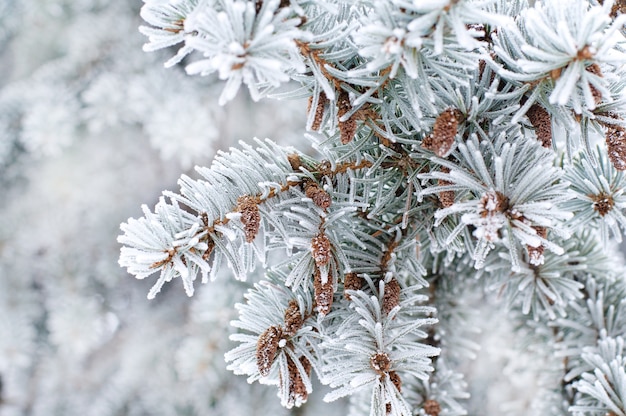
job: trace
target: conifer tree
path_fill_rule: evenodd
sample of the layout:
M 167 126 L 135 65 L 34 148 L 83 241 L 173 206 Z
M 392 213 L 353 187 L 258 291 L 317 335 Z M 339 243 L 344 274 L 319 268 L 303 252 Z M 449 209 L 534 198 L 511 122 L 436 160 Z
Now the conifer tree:
M 218 154 L 210 166 L 196 168 L 199 178 L 182 175 L 177 192 L 165 191 L 154 208 L 143 207 L 144 216 L 122 224 L 120 265 L 138 278 L 157 278 L 147 297 L 154 298 L 167 282 L 178 279 L 191 297 L 197 282 L 208 283 L 227 267 L 235 280 L 257 279 L 236 308 L 239 314 L 231 340 L 237 344 L 225 357 L 234 373 L 277 388 L 280 402 L 286 408 L 300 407 L 314 394 L 314 380 L 329 387 L 325 402 L 349 397 L 351 415 L 468 415 L 471 387 L 463 379 L 464 360 L 476 353 L 463 318 L 472 313 L 469 297 L 500 298 L 498 315 L 514 321 L 515 331 L 544 352 L 544 382 L 530 407 L 532 414 L 626 415 L 626 371 L 624 337 L 626 326 L 624 260 L 615 248 L 625 230 L 626 142 L 623 2 L 607 0 L 391 0 L 387 1 L 297 0 L 147 0 L 141 11 L 147 51 L 175 48 L 165 66 L 184 66 L 189 75 L 215 75 L 225 83 L 217 101 L 222 105 L 235 98 L 244 83 L 253 100 L 308 98 L 307 117 L 303 120 L 312 149 L 281 146 L 269 140 L 254 140 Z

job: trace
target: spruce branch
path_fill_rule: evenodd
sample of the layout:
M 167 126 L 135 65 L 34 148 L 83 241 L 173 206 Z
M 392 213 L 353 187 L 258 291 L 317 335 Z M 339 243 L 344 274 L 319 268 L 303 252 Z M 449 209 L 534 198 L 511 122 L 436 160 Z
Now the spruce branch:
M 322 381 L 338 389 L 326 395 L 325 400 L 332 401 L 363 389 L 371 392 L 371 413 L 378 415 L 389 413 L 400 415 L 411 415 L 410 408 L 401 394 L 401 379 L 406 378 L 426 379 L 426 372 L 432 371 L 428 358 L 438 354 L 440 350 L 414 341 L 427 335 L 419 328 L 437 322 L 431 318 L 416 318 L 414 314 L 422 314 L 432 312 L 431 308 L 414 305 L 423 301 L 425 297 L 415 294 L 415 288 L 407 288 L 401 291 L 399 304 L 387 312 L 383 310 L 387 285 L 381 280 L 377 288 L 370 279 L 368 288 L 373 294 L 362 291 L 350 292 L 351 302 L 354 306 L 354 311 L 348 315 L 349 310 L 342 311 L 331 317 L 339 325 L 335 331 L 336 336 L 323 344 L 327 351 L 327 366 Z M 407 312 L 413 319 L 407 322 L 401 316 Z
M 449 238 L 453 238 L 466 224 L 474 227 L 473 235 L 477 240 L 474 256 L 477 268 L 481 267 L 488 252 L 498 243 L 503 242 L 513 254 L 530 247 L 544 246 L 558 254 L 563 254 L 562 249 L 542 236 L 537 227 L 543 227 L 553 230 L 561 230 L 558 224 L 572 215 L 567 211 L 555 209 L 559 205 L 552 205 L 557 201 L 564 201 L 570 198 L 565 192 L 565 184 L 558 181 L 562 173 L 555 168 L 544 168 L 551 165 L 552 154 L 541 147 L 538 142 L 522 138 L 512 145 L 504 141 L 504 135 L 499 135 L 492 144 L 484 141 L 479 144 L 475 139 L 459 146 L 459 152 L 454 157 L 467 168 L 458 171 L 459 166 L 447 160 L 432 157 L 432 161 L 449 169 L 449 173 L 435 171 L 419 176 L 425 180 L 434 179 L 444 181 L 453 185 L 436 185 L 422 190 L 423 195 L 449 191 L 464 192 L 467 198 L 435 213 L 437 227 L 448 216 L 461 214 L 458 226 L 459 231 L 453 231 Z M 513 270 L 519 269 L 520 264 L 517 258 L 511 258 Z M 532 261 L 539 265 L 543 260 L 539 257 Z
M 312 258 L 321 272 L 324 283 L 330 266 L 338 267 L 337 261 L 330 262 L 330 243 L 325 234 L 319 233 L 325 222 L 341 217 L 346 207 L 338 203 L 338 211 L 327 218 L 332 196 L 319 185 L 319 181 L 345 175 L 348 171 L 362 169 L 369 164 L 364 161 L 358 163 L 344 162 L 331 166 L 323 163 L 309 165 L 313 172 L 294 171 L 293 167 L 306 170 L 307 163 L 291 149 L 283 149 L 270 142 L 256 142 L 261 146 L 257 150 L 245 145 L 243 151 L 233 149 L 232 153 L 223 153 L 216 158 L 211 169 L 201 168 L 197 171 L 203 176 L 203 180 L 193 180 L 186 176 L 180 178 L 181 194 L 165 192 L 153 214 L 144 206 L 145 217 L 138 220 L 132 219 L 122 226 L 123 235 L 118 238 L 123 245 L 120 264 L 141 279 L 160 271 L 160 277 L 148 296 L 152 299 L 165 282 L 171 281 L 174 277 L 181 276 L 188 296 L 193 294 L 193 281 L 201 274 L 205 283 L 216 269 L 214 265 L 226 260 L 238 279 L 245 279 L 246 273 L 255 267 L 255 255 L 264 263 L 268 253 L 254 245 L 256 241 L 268 248 L 315 248 L 307 255 L 299 255 L 303 259 Z M 308 241 L 289 237 L 288 229 L 301 230 L 310 235 Z M 353 203 L 357 202 L 348 190 L 338 193 Z M 281 216 L 270 215 L 277 210 L 285 213 Z M 239 193 L 227 192 L 234 185 Z M 261 229 L 263 236 L 256 238 Z
M 307 401 L 308 396 L 312 391 L 311 370 L 320 371 L 321 355 L 318 345 L 321 341 L 320 328 L 313 314 L 314 301 L 307 290 L 297 290 L 293 292 L 270 280 L 257 285 L 246 294 L 247 303 L 236 305 L 239 312 L 239 320 L 232 322 L 233 326 L 246 332 L 231 335 L 231 340 L 240 342 L 240 345 L 225 355 L 226 360 L 231 363 L 228 368 L 239 374 L 249 375 L 248 382 L 259 380 L 263 383 L 278 386 L 281 404 L 287 408 L 298 407 Z
M 585 152 L 574 159 L 570 169 L 566 174 L 564 178 L 572 184 L 569 188 L 575 193 L 575 198 L 565 203 L 564 208 L 574 213 L 574 217 L 570 223 L 571 228 L 576 228 L 593 221 L 597 223 L 602 235 L 602 240 L 607 243 L 610 230 L 613 237 L 618 241 L 622 240 L 622 233 L 626 226 L 626 218 L 623 213 L 623 208 L 626 203 L 622 194 L 626 183 L 622 171 L 616 169 L 607 159 L 606 154 L 597 150 L 590 159 Z

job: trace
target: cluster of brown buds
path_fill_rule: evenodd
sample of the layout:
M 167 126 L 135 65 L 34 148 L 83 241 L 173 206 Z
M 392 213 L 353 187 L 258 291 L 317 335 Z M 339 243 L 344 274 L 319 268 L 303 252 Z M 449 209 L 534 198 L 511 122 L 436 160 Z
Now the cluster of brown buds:
M 370 366 L 378 375 L 382 379 L 389 378 L 399 392 L 401 392 L 402 386 L 402 382 L 400 377 L 396 371 L 391 370 L 393 362 L 387 353 L 383 351 L 379 351 L 370 357 Z M 388 414 L 392 412 L 391 403 L 386 403 L 386 411 Z
M 305 319 L 296 300 L 292 299 L 289 304 L 284 313 L 284 321 L 283 325 L 273 325 L 266 329 L 258 338 L 256 350 L 256 358 L 258 371 L 264 377 L 269 375 L 273 365 L 282 349 L 289 348 L 293 349 L 292 339 L 303 326 Z M 285 380 L 284 377 L 288 378 L 288 402 L 292 405 L 297 405 L 306 402 L 309 393 L 298 366 L 294 361 L 293 354 L 284 352 L 284 356 L 287 362 L 287 368 L 288 374 L 284 375 L 280 369 L 279 376 L 281 386 Z M 300 356 L 298 359 L 300 365 L 304 370 L 306 376 L 310 378 L 312 366 L 309 360 L 304 356 Z
M 422 147 L 433 152 L 440 157 L 448 157 L 453 148 L 459 128 L 459 124 L 462 114 L 458 109 L 449 108 L 443 112 L 436 118 L 432 134 L 424 138 L 422 142 Z M 443 191 L 438 193 L 438 199 L 442 207 L 446 208 L 452 206 L 455 201 L 455 195 L 454 191 Z M 453 183 L 439 178 L 438 183 L 439 186 L 451 185 Z M 441 167 L 442 172 L 449 173 L 449 169 L 445 167 Z

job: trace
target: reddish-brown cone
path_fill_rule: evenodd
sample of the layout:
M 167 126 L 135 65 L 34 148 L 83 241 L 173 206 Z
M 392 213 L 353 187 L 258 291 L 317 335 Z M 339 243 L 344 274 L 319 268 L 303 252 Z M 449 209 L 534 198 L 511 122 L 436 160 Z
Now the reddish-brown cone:
M 357 273 L 352 272 L 348 273 L 344 277 L 344 295 L 345 299 L 349 301 L 351 300 L 350 295 L 345 291 L 350 290 L 361 290 L 363 283 L 363 279 L 357 275 Z
M 593 201 L 593 207 L 595 211 L 603 217 L 609 213 L 613 209 L 615 202 L 612 195 L 602 192 L 597 195 L 589 195 Z
M 551 79 L 555 81 L 559 79 L 561 76 L 563 69 L 564 68 L 560 67 L 558 68 L 552 69 L 549 74 Z
M 302 376 L 293 360 L 288 356 L 287 363 L 288 361 L 289 381 L 289 400 L 293 405 L 298 405 L 307 401 L 308 397 L 308 393 L 304 382 Z M 310 377 L 312 366 L 307 357 L 301 356 L 299 360 L 305 371 L 307 377 Z
M 303 323 L 303 319 L 298 303 L 294 298 L 289 303 L 288 307 L 285 311 L 284 315 L 285 327 L 285 333 L 289 335 L 293 335 L 302 327 Z
M 338 125 L 340 132 L 340 139 L 342 144 L 347 144 L 353 140 L 357 129 L 357 121 L 354 115 L 343 121 L 338 121 Z M 338 117 L 340 119 L 352 109 L 348 93 L 342 89 L 337 97 Z
M 329 313 L 333 302 L 334 292 L 333 282 L 330 276 L 326 279 L 326 283 L 322 283 L 322 277 L 320 271 L 316 268 L 314 275 L 314 293 L 316 308 L 319 313 L 324 316 Z
M 325 266 L 330 261 L 331 257 L 331 245 L 330 241 L 326 235 L 322 232 L 311 239 L 311 249 L 314 261 L 318 267 Z
M 305 195 L 309 198 L 311 198 L 316 205 L 321 208 L 325 210 L 331 205 L 331 198 L 329 194 L 324 190 L 316 184 L 313 183 L 307 186 L 305 190 Z
M 481 217 L 485 218 L 490 215 L 494 212 L 505 212 L 509 207 L 509 200 L 507 196 L 502 193 L 497 191 L 495 192 L 491 191 L 491 192 L 486 193 L 481 197 L 480 204 L 483 208 L 480 212 Z
M 383 312 L 387 314 L 395 307 L 399 305 L 399 303 L 401 288 L 398 282 L 394 277 L 389 282 L 385 284 L 384 288 L 384 292 L 382 304 L 382 308 Z
M 293 153 L 288 155 L 287 154 L 287 159 L 291 166 L 293 170 L 293 171 L 298 172 L 300 171 L 300 166 L 301 168 L 302 164 L 299 154 Z
M 314 110 L 314 116 L 313 121 L 311 126 L 311 130 L 315 131 L 319 131 L 321 127 L 323 120 L 325 106 L 328 101 L 324 92 L 321 92 L 318 98 L 317 104 Z M 313 97 L 309 97 L 308 112 L 312 111 L 311 107 L 313 102 Z
M 244 227 L 244 231 L 246 242 L 251 243 L 254 239 L 259 231 L 261 219 L 257 203 L 253 197 L 246 195 L 238 198 L 236 211 L 241 213 L 241 221 Z
M 458 130 L 459 120 L 462 114 L 459 110 L 449 108 L 443 112 L 436 118 L 433 129 L 433 133 L 429 136 L 423 139 L 422 143 L 422 147 L 430 150 L 440 157 L 446 157 L 452 149 Z
M 279 343 L 283 336 L 282 329 L 278 326 L 273 325 L 260 335 L 257 342 L 256 353 L 257 365 L 259 372 L 262 376 L 267 376 L 270 372 L 271 367 L 275 359 L 279 347 Z
M 609 158 L 616 169 L 621 171 L 626 169 L 626 130 L 619 126 L 614 126 L 612 125 L 608 127 L 606 135 L 606 140 Z
M 529 109 L 526 114 L 530 122 L 535 129 L 538 139 L 542 144 L 543 147 L 550 148 L 552 144 L 552 133 L 551 116 L 545 109 L 545 108 L 537 104 L 533 104 Z

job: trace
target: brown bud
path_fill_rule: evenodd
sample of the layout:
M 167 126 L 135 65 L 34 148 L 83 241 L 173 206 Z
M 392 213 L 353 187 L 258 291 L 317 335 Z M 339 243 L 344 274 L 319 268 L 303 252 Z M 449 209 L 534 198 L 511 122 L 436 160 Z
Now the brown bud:
M 613 5 L 611 11 L 610 16 L 614 18 L 618 16 L 619 14 L 623 14 L 626 13 L 626 0 L 616 0 Z M 604 1 L 600 1 L 601 5 Z
M 288 161 L 295 172 L 299 172 L 302 165 L 302 163 L 299 155 L 295 153 L 292 153 L 287 156 Z
M 318 98 L 318 100 L 315 110 L 314 108 L 315 113 L 311 127 L 311 130 L 315 131 L 319 131 L 321 127 L 323 119 L 325 106 L 328 101 L 324 92 L 321 92 Z M 309 99 L 308 108 L 308 112 L 310 112 L 313 101 L 312 95 Z
M 325 210 L 329 207 L 331 203 L 331 199 L 330 195 L 316 184 L 311 184 L 305 188 L 305 195 L 309 198 L 311 198 L 316 205 Z
M 380 375 L 384 375 L 389 372 L 392 364 L 392 361 L 387 353 L 380 351 L 370 357 L 370 365 L 373 370 Z
M 482 59 L 480 59 L 478 63 L 479 65 L 478 64 L 479 75 L 481 79 L 486 67 L 486 61 Z
M 439 416 L 440 413 L 442 409 L 441 408 L 440 404 L 436 401 L 432 399 L 429 399 L 424 402 L 423 408 L 426 414 L 430 416 Z
M 236 211 L 241 213 L 241 221 L 244 227 L 244 231 L 246 242 L 251 243 L 254 239 L 259 231 L 261 219 L 257 203 L 253 197 L 249 196 L 243 196 L 238 198 Z
M 318 267 L 324 266 L 330 262 L 331 256 L 331 245 L 330 241 L 326 235 L 322 232 L 311 239 L 311 249 L 313 257 L 315 262 Z
M 588 45 L 585 45 L 582 49 L 577 52 L 577 58 L 580 60 L 589 60 L 594 58 L 594 53 L 595 55 L 594 49 Z
M 352 141 L 356 133 L 357 127 L 357 122 L 355 117 L 351 116 L 351 117 L 344 121 L 338 121 L 338 125 L 340 132 L 340 139 L 342 144 L 346 144 Z M 338 96 L 337 100 L 338 112 L 338 116 L 340 119 L 352 109 L 351 103 L 350 102 L 349 95 L 345 90 L 341 90 Z
M 446 208 L 450 207 L 454 205 L 455 199 L 455 192 L 453 191 L 443 191 L 438 193 L 438 198 L 440 203 L 442 207 Z M 439 180 L 438 183 L 439 186 L 443 186 L 448 185 L 451 183 L 443 180 Z
M 395 307 L 399 305 L 399 303 L 401 288 L 398 282 L 394 277 L 389 282 L 385 284 L 384 288 L 384 292 L 382 304 L 382 308 L 383 312 L 387 314 Z
M 282 329 L 278 326 L 273 325 L 260 335 L 257 342 L 256 353 L 257 365 L 259 372 L 262 376 L 267 376 L 270 372 L 271 367 L 275 359 L 279 347 L 279 343 L 283 336 Z
M 430 150 L 440 157 L 444 157 L 448 155 L 452 149 L 458 130 L 459 119 L 462 115 L 460 111 L 455 109 L 449 108 L 443 112 L 436 118 L 433 129 L 433 133 L 429 136 L 423 139 L 422 143 L 422 147 Z
M 509 200 L 507 196 L 500 192 L 496 191 L 489 191 L 483 195 L 480 200 L 480 205 L 482 208 L 480 212 L 481 217 L 485 218 L 490 215 L 496 212 L 505 212 L 509 207 Z
M 340 139 L 342 144 L 347 144 L 351 142 L 355 136 L 357 128 L 356 120 L 355 121 L 352 117 L 344 122 L 339 122 L 340 135 Z
M 530 122 L 535 129 L 538 139 L 542 144 L 543 147 L 550 148 L 552 144 L 552 133 L 551 116 L 545 109 L 545 108 L 537 104 L 533 104 L 529 109 L 526 114 Z
M 399 392 L 401 392 L 402 384 L 401 378 L 400 377 L 395 370 L 388 373 L 390 374 L 389 375 L 390 379 L 398 391 Z
M 608 155 L 614 167 L 619 171 L 626 170 L 626 132 L 623 127 L 613 125 L 608 127 L 606 135 L 606 141 L 608 149 Z
M 388 264 L 391 259 L 394 247 L 391 247 L 384 251 L 381 257 L 380 268 L 381 266 L 381 271 L 385 272 L 387 268 Z
M 308 393 L 304 382 L 302 376 L 293 360 L 288 356 L 289 386 L 289 401 L 296 406 L 307 401 Z M 312 366 L 307 357 L 301 356 L 299 360 L 305 371 L 307 377 L 310 377 Z
M 361 290 L 363 283 L 363 279 L 357 275 L 357 273 L 352 272 L 346 274 L 344 278 L 344 295 L 345 299 L 349 301 L 351 300 L 350 296 L 345 292 L 348 290 Z
M 600 104 L 602 101 L 602 93 L 596 88 L 592 85 L 590 83 L 590 88 L 596 105 Z M 600 77 L 604 77 L 603 76 L 600 66 L 596 63 L 593 63 L 586 68 L 587 71 Z
M 323 316 L 327 315 L 330 311 L 333 302 L 334 292 L 333 282 L 329 275 L 324 284 L 322 281 L 322 277 L 320 271 L 316 268 L 314 275 L 314 294 L 316 306 L 317 311 Z
M 442 207 L 446 208 L 452 206 L 455 201 L 455 191 L 443 191 L 438 193 L 438 198 L 440 203 Z M 441 186 L 452 185 L 453 183 L 449 181 L 442 179 L 438 179 L 438 185 Z M 445 173 L 449 173 L 450 169 L 442 165 L 441 171 Z
M 614 205 L 614 200 L 612 195 L 602 192 L 597 195 L 589 195 L 593 201 L 593 209 L 599 214 L 603 217 L 609 213 L 613 209 Z
M 552 69 L 549 74 L 550 78 L 555 81 L 559 79 L 561 76 L 563 68 L 554 68 L 556 69 Z
M 294 298 L 289 303 L 289 305 L 284 314 L 285 328 L 285 333 L 289 335 L 293 335 L 302 327 L 303 323 L 303 319 L 298 303 Z

